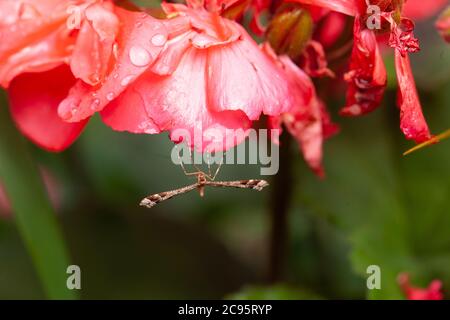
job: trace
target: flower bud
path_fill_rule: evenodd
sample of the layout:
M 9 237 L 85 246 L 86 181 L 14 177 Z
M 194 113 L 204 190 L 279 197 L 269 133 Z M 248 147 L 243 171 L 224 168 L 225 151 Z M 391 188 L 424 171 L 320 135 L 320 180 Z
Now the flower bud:
M 251 2 L 251 0 L 237 0 L 230 5 L 224 8 L 222 13 L 222 17 L 233 20 L 237 20 L 241 19 L 244 14 L 245 10 L 247 9 Z
M 268 27 L 266 34 L 267 39 L 277 54 L 286 54 L 295 61 L 301 56 L 307 43 L 308 43 L 312 36 L 313 28 L 313 21 L 309 11 L 306 10 L 295 4 L 288 4 L 281 7 L 275 14 Z

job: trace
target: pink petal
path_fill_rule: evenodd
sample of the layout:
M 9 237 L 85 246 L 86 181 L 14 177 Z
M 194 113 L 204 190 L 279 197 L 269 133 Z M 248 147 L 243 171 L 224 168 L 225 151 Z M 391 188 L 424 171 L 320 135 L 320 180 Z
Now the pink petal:
M 78 78 L 91 85 L 96 85 L 101 81 L 103 81 L 108 69 L 112 56 L 113 46 L 118 30 L 119 20 L 112 11 L 113 9 L 109 2 L 104 4 L 94 4 L 88 7 L 85 11 L 86 18 L 82 24 L 71 59 L 71 69 L 76 78 Z
M 140 133 L 155 134 L 160 133 L 159 128 L 148 115 L 145 109 L 145 105 L 140 94 L 130 89 L 107 106 L 101 113 L 103 121 L 115 131 L 126 131 L 134 133 Z
M 418 144 L 430 139 L 431 135 L 423 113 L 417 92 L 415 83 L 411 68 L 409 57 L 407 54 L 403 55 L 397 50 L 395 50 L 395 62 L 396 66 L 398 83 L 399 87 L 398 102 L 401 112 L 401 128 L 407 139 L 415 140 Z
M 161 53 L 158 59 L 152 67 L 152 71 L 160 75 L 169 75 L 173 73 L 178 66 L 179 63 L 186 50 L 191 47 L 191 41 L 193 32 L 187 32 L 175 38 L 168 41 L 166 46 Z
M 162 76 L 149 72 L 144 75 L 134 84 L 133 88 L 128 90 L 117 99 L 114 106 L 124 105 L 128 107 L 128 102 L 132 101 L 141 116 L 143 115 L 142 110 L 137 108 L 142 106 L 146 111 L 148 116 L 153 122 L 155 126 L 155 131 L 170 131 L 172 140 L 176 142 L 185 141 L 191 146 L 195 147 L 199 150 L 217 151 L 226 149 L 242 141 L 246 135 L 246 130 L 251 127 L 251 123 L 242 111 L 232 111 L 214 112 L 208 106 L 208 101 L 205 75 L 208 55 L 207 51 L 191 48 L 186 51 L 177 68 L 171 76 Z M 105 118 L 106 123 L 110 124 L 110 120 Z M 139 131 L 139 127 L 135 127 L 134 131 Z M 139 125 L 139 121 L 135 121 L 135 125 Z M 110 112 L 107 107 L 105 113 Z M 213 133 L 217 136 L 208 136 Z M 241 137 L 240 133 L 244 133 Z
M 21 73 L 28 72 L 41 72 L 49 70 L 62 63 L 67 61 L 70 55 L 70 49 L 75 40 L 69 36 L 70 30 L 67 29 L 65 22 L 67 15 L 65 12 L 56 12 L 55 14 L 41 17 L 36 13 L 37 16 L 33 18 L 23 18 L 11 24 L 0 24 L 0 85 L 7 87 L 12 79 Z
M 225 47 L 209 48 L 208 57 L 207 75 L 208 80 L 207 85 L 209 107 L 214 111 L 237 110 L 242 110 L 250 120 L 257 120 L 262 112 L 267 115 L 278 115 L 289 110 L 293 102 L 286 80 L 281 71 L 258 47 L 251 39 L 245 37 Z
M 77 139 L 88 120 L 72 124 L 66 123 L 59 118 L 57 112 L 58 103 L 66 96 L 69 89 L 73 84 L 75 80 L 67 66 L 62 66 L 44 73 L 30 73 L 21 75 L 13 80 L 8 91 L 12 116 L 22 133 L 41 147 L 50 151 L 61 151 L 67 148 Z
M 405 3 L 402 14 L 405 16 L 415 20 L 419 20 L 428 18 L 434 15 L 442 8 L 447 4 L 448 4 L 448 0 L 429 0 L 425 1 L 421 0 L 409 0 Z
M 68 5 L 68 0 L 0 0 L 0 27 L 3 23 L 3 25 L 12 24 L 17 22 L 20 20 L 35 19 L 41 16 L 48 16 L 57 13 L 63 12 Z
M 329 9 L 329 10 L 339 12 L 347 15 L 354 16 L 360 13 L 362 9 L 365 9 L 365 4 L 363 0 L 292 0 L 290 1 L 308 5 L 318 6 Z
M 70 122 L 76 122 L 87 118 L 97 111 L 100 111 L 110 102 L 119 95 L 143 73 L 150 68 L 162 50 L 167 39 L 167 32 L 163 24 L 157 20 L 144 13 L 132 12 L 117 8 L 115 12 L 118 18 L 122 23 L 117 39 L 116 62 L 102 84 L 98 87 L 93 87 L 89 89 L 89 93 L 81 97 L 72 97 L 80 91 L 70 92 L 69 97 L 60 104 L 58 112 L 63 119 Z M 72 110 L 76 110 L 75 114 Z

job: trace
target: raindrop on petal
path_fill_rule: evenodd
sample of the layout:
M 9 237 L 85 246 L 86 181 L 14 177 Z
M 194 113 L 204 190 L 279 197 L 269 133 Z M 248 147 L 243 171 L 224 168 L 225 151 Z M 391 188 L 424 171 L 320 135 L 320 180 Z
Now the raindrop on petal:
M 96 111 L 99 105 L 100 105 L 100 101 L 99 99 L 95 99 L 95 101 L 94 99 L 90 107 L 92 111 Z
M 121 86 L 125 87 L 126 86 L 132 81 L 134 77 L 133 75 L 129 75 L 122 79 L 121 84 Z
M 133 64 L 138 67 L 142 67 L 148 65 L 151 61 L 151 56 L 149 52 L 145 49 L 142 47 L 138 46 L 134 46 L 130 49 L 129 53 L 129 57 L 132 63 Z
M 165 35 L 163 34 L 156 34 L 152 37 L 151 42 L 152 44 L 156 46 L 163 46 L 167 40 Z
M 115 93 L 111 92 L 106 95 L 106 99 L 109 101 L 112 101 L 114 98 L 114 94 Z

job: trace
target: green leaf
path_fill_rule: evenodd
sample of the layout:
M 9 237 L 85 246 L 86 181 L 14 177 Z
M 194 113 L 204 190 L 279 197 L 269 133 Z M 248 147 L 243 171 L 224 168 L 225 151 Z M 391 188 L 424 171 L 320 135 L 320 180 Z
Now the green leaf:
M 0 179 L 3 183 L 13 208 L 15 220 L 24 242 L 33 260 L 37 272 L 48 297 L 52 299 L 70 299 L 75 298 L 75 294 L 66 288 L 67 270 L 69 259 L 55 217 L 55 213 L 50 204 L 37 168 L 29 153 L 25 142 L 12 123 L 5 100 L 4 94 L 0 92 L 0 126 L 1 130 L 0 141 Z
M 398 128 L 398 112 L 392 104 L 370 116 L 358 119 L 346 120 L 342 134 L 332 140 L 327 144 L 326 167 L 328 176 L 325 181 L 319 181 L 309 173 L 304 174 L 299 178 L 302 182 L 297 191 L 300 198 L 316 213 L 325 212 L 330 216 L 329 220 L 346 235 L 351 247 L 350 259 L 354 270 L 362 277 L 361 284 L 369 276 L 366 272 L 368 265 L 378 265 L 381 269 L 381 290 L 367 290 L 368 297 L 379 299 L 398 299 L 404 297 L 397 283 L 397 275 L 402 272 L 410 273 L 415 286 L 426 287 L 430 281 L 436 278 L 443 280 L 446 288 L 450 287 L 450 210 L 450 147 L 446 141 L 405 158 L 401 153 L 410 147 L 411 143 L 405 141 Z M 450 112 L 445 106 L 449 106 L 450 94 L 445 93 L 441 97 L 434 95 L 432 100 L 423 100 L 423 105 L 427 107 L 427 114 L 431 128 L 438 132 L 448 127 Z M 441 108 L 433 108 L 433 103 Z M 448 88 L 443 92 L 449 92 Z

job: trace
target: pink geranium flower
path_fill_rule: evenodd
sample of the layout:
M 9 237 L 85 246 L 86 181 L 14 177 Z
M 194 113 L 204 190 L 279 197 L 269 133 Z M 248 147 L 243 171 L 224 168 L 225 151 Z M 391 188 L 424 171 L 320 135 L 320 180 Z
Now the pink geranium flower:
M 56 114 L 57 101 L 62 98 L 70 85 L 72 78 L 68 70 L 58 70 L 54 73 L 47 72 L 69 61 L 72 47 L 75 40 L 65 23 L 68 17 L 66 10 L 68 6 L 67 1 L 52 0 L 48 1 L 20 1 L 6 0 L 0 2 L 0 85 L 9 89 L 9 93 L 12 116 L 23 133 L 39 145 L 50 150 L 58 150 L 71 143 L 79 134 L 86 123 L 68 124 L 64 123 Z M 19 75 L 31 72 L 23 77 Z
M 115 6 L 112 1 L 92 0 L 67 1 L 63 0 L 29 0 L 13 1 L 7 0 L 0 3 L 0 65 L 0 84 L 8 90 L 12 115 L 22 133 L 42 147 L 51 151 L 61 151 L 68 147 L 79 135 L 93 113 L 104 108 L 114 97 L 126 88 L 120 84 L 129 72 L 138 72 L 141 68 L 130 63 L 130 57 L 143 60 L 142 50 L 147 50 L 150 62 L 156 59 L 165 41 L 164 24 L 144 13 L 128 11 Z M 90 101 L 89 109 L 78 108 L 77 102 Z M 153 34 L 160 38 L 156 45 L 150 41 Z
M 251 125 L 251 121 L 257 120 L 263 114 L 274 116 L 289 110 L 293 102 L 292 95 L 282 72 L 262 51 L 241 25 L 220 15 L 226 6 L 214 5 L 214 1 L 188 1 L 188 6 L 180 4 L 162 4 L 169 19 L 163 21 L 168 33 L 168 40 L 158 58 L 146 73 L 139 75 L 131 74 L 133 82 L 125 92 L 111 103 L 110 107 L 102 113 L 103 120 L 114 129 L 136 132 L 158 133 L 162 131 L 169 131 L 172 140 L 178 142 L 183 140 L 200 150 L 216 151 L 232 147 L 245 138 L 245 132 Z M 124 112 L 129 112 L 128 122 L 123 121 Z

